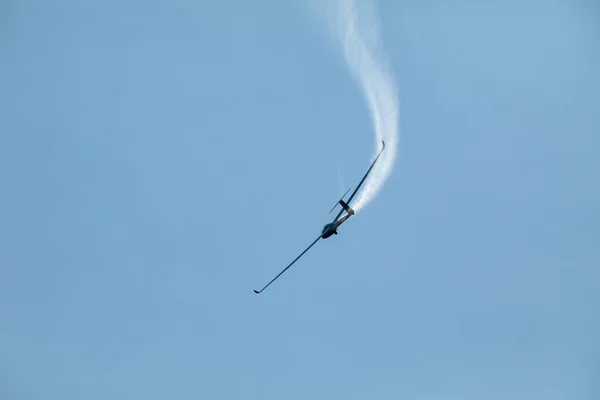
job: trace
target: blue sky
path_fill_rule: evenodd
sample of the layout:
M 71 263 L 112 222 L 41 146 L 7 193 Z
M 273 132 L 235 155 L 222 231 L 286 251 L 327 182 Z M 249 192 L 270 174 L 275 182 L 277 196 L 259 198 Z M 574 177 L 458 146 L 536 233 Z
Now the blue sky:
M 337 176 L 341 167 L 345 187 L 356 185 L 373 155 L 372 127 L 360 89 L 347 71 L 340 52 L 306 2 L 125 1 L 2 2 L 0 12 L 0 397 L 9 400 L 174 398 L 249 399 L 596 399 L 600 394 L 600 206 L 599 66 L 600 8 L 592 1 L 379 1 L 384 46 L 394 70 L 400 96 L 401 132 L 396 167 L 378 197 L 340 229 L 339 235 L 322 242 L 259 297 L 253 294 L 317 237 L 333 203 L 343 192 Z

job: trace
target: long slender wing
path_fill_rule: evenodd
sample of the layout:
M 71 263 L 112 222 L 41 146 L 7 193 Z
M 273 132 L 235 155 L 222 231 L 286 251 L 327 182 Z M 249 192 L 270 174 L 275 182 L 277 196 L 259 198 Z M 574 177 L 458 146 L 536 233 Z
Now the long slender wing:
M 385 143 L 382 139 L 382 143 L 383 147 L 382 148 L 363 177 L 362 179 L 354 191 L 346 202 L 349 205 L 351 201 L 358 191 L 364 182 L 374 166 L 381 154 L 385 148 Z M 342 208 L 335 218 L 334 221 L 336 221 L 341 215 L 345 210 Z
M 274 278 L 266 285 L 259 291 L 255 290 L 253 291 L 257 294 L 261 293 L 263 291 L 280 276 L 289 268 L 301 257 L 313 246 L 321 239 L 321 236 L 320 236 L 297 257 L 284 269 Z

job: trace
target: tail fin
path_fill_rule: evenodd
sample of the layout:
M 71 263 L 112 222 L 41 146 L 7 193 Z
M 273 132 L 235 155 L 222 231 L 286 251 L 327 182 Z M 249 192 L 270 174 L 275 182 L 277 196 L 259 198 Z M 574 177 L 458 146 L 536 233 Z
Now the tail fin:
M 339 203 L 342 207 L 348 214 L 353 215 L 355 214 L 355 212 L 345 201 L 341 200 L 339 200 Z

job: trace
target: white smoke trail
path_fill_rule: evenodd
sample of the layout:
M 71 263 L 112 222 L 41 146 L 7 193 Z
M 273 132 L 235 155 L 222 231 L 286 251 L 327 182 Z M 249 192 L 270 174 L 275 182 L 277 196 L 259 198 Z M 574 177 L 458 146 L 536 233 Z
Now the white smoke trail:
M 352 74 L 361 86 L 369 108 L 375 135 L 376 153 L 381 150 L 381 140 L 385 140 L 386 148 L 365 183 L 352 206 L 356 212 L 368 204 L 376 195 L 382 187 L 392 170 L 395 161 L 397 144 L 399 108 L 395 85 L 391 73 L 387 67 L 387 62 L 382 51 L 381 46 L 379 27 L 375 7 L 372 0 L 335 0 L 337 15 L 336 33 L 342 44 L 346 62 Z

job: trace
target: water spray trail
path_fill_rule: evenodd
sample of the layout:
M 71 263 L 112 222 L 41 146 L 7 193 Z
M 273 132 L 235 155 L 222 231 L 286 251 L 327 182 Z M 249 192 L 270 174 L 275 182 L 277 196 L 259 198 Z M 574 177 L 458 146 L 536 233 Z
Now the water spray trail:
M 376 11 L 372 1 L 368 0 L 337 0 L 339 16 L 338 21 L 338 34 L 343 46 L 345 59 L 351 72 L 360 84 L 366 99 L 370 111 L 376 142 L 375 154 L 380 151 L 382 139 L 386 141 L 386 149 L 366 181 L 352 206 L 356 212 L 368 204 L 376 195 L 382 187 L 392 170 L 395 161 L 397 145 L 399 109 L 395 85 L 382 51 Z

